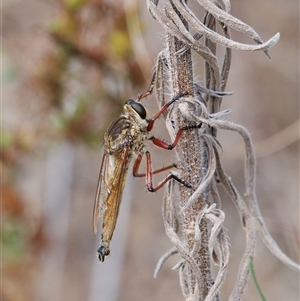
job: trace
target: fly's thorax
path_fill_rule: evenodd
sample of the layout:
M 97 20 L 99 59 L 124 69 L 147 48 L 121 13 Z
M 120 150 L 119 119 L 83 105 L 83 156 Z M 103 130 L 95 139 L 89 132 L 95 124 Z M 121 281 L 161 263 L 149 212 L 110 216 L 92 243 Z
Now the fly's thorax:
M 130 147 L 132 150 L 137 152 L 143 150 L 143 142 L 150 139 L 151 135 L 147 129 L 148 125 L 148 121 L 146 119 L 146 110 L 143 105 L 136 101 L 130 99 L 125 102 L 124 109 L 124 113 L 117 119 L 112 122 L 104 136 L 104 140 L 106 149 L 109 154 L 113 154 L 119 152 L 126 147 Z
M 109 154 L 113 154 L 118 152 L 127 147 L 134 149 L 134 151 L 141 149 L 144 141 L 148 139 L 150 134 L 149 132 L 145 130 L 146 125 L 148 124 L 146 120 L 141 120 L 141 124 L 134 118 L 130 118 L 132 117 L 123 115 L 112 122 L 104 136 L 104 140 L 105 146 Z
M 135 126 L 133 126 L 131 130 L 131 137 L 133 137 L 132 142 L 133 140 L 132 149 L 135 153 L 140 153 L 140 152 L 144 153 L 146 151 L 146 147 L 144 142 L 151 139 L 153 136 L 150 132 L 146 131 L 141 131 L 141 129 L 139 127 Z
M 123 149 L 125 146 L 130 145 L 130 141 L 128 141 L 128 131 L 129 133 L 132 126 L 129 120 L 123 116 L 121 116 L 112 122 L 104 136 L 104 142 L 108 152 L 111 154 L 115 153 Z

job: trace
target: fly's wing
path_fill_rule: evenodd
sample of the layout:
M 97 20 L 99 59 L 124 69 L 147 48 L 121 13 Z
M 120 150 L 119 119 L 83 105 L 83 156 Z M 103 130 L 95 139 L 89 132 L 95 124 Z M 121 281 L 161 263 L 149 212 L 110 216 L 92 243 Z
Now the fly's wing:
M 102 241 L 110 241 L 113 235 L 117 221 L 120 205 L 122 198 L 123 193 L 129 164 L 131 160 L 131 156 L 129 156 L 129 149 L 125 148 L 123 151 L 110 157 L 109 163 L 112 162 L 115 169 L 113 174 L 113 178 L 105 202 L 105 211 L 103 216 L 102 231 L 102 235 L 101 237 Z
M 102 150 L 103 154 L 100 168 L 98 181 L 95 198 L 93 212 L 93 230 L 95 235 L 97 232 L 97 228 L 98 222 L 100 218 L 103 214 L 104 208 L 104 200 L 106 199 L 107 195 L 107 185 L 104 181 L 106 177 L 106 173 L 108 172 L 107 168 L 109 155 L 106 152 L 104 146 L 103 146 Z
M 94 234 L 98 233 L 97 232 L 97 227 L 99 219 L 103 216 L 108 208 L 109 207 L 111 213 L 117 215 L 121 196 L 123 191 L 126 178 L 126 172 L 129 162 L 128 157 L 129 149 L 125 147 L 121 152 L 111 155 L 104 151 L 101 164 L 95 200 L 94 204 L 93 217 L 93 226 Z M 116 212 L 113 211 L 112 204 L 117 204 Z

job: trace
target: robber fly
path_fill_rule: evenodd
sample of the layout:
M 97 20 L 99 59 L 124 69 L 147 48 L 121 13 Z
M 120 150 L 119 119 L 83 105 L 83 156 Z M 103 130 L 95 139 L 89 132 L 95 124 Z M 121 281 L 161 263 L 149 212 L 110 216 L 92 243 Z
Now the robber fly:
M 191 186 L 183 181 L 175 175 L 171 173 L 155 187 L 153 187 L 153 175 L 176 166 L 176 163 L 157 170 L 152 170 L 151 156 L 144 142 L 148 140 L 152 141 L 158 147 L 168 150 L 174 149 L 183 131 L 195 128 L 199 128 L 201 126 L 187 126 L 180 128 L 172 145 L 166 142 L 153 136 L 151 132 L 155 121 L 172 104 L 181 97 L 189 95 L 184 93 L 174 98 L 163 106 L 156 115 L 149 119 L 147 119 L 146 111 L 140 100 L 148 96 L 151 92 L 150 89 L 136 100 L 129 99 L 125 102 L 123 114 L 111 123 L 104 136 L 104 152 L 101 164 L 93 212 L 93 224 L 94 234 L 97 234 L 97 226 L 100 216 L 103 220 L 100 247 L 98 250 L 98 258 L 102 263 L 110 253 L 110 244 L 116 224 L 128 169 L 131 162 L 135 156 L 135 161 L 133 165 L 133 177 L 146 177 L 146 184 L 148 191 L 154 192 L 161 188 L 167 181 L 173 179 L 186 186 L 191 188 Z M 146 173 L 141 174 L 138 172 L 141 161 L 144 154 L 146 157 Z

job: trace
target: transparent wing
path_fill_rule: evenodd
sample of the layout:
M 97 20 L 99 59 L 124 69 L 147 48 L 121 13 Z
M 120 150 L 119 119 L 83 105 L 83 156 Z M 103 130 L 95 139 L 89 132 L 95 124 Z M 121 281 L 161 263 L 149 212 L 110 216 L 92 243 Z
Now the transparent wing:
M 108 155 L 103 146 L 102 150 L 103 154 L 101 163 L 100 168 L 98 181 L 95 198 L 93 212 L 93 230 L 95 235 L 97 232 L 97 228 L 98 222 L 100 218 L 103 214 L 104 208 L 104 201 L 107 195 L 107 186 L 104 181 L 104 180 L 107 176 L 104 175 L 107 173 L 107 168 L 109 155 Z
M 106 213 L 110 215 L 115 219 L 117 218 L 118 210 L 122 195 L 126 178 L 126 173 L 129 162 L 128 157 L 129 149 L 125 147 L 121 152 L 111 155 L 104 151 L 101 164 L 100 170 L 94 205 L 93 216 L 93 226 L 94 234 L 98 233 L 97 232 L 97 227 L 99 219 Z

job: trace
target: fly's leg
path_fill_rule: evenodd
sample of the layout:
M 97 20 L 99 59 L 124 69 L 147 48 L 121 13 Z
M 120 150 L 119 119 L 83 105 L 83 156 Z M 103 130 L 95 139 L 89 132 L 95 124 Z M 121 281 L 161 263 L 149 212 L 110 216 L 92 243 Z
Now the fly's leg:
M 170 144 L 166 142 L 165 141 L 155 137 L 152 137 L 151 140 L 153 143 L 154 144 L 159 147 L 167 150 L 171 150 L 176 146 L 183 131 L 194 129 L 198 129 L 200 128 L 202 124 L 197 125 L 185 126 L 179 129 L 175 137 L 174 142 Z
M 159 116 L 163 114 L 169 107 L 169 106 L 182 97 L 187 96 L 190 94 L 187 92 L 183 92 L 185 93 L 180 93 L 180 94 L 174 97 L 164 105 L 162 107 L 152 118 L 148 119 L 147 118 L 148 123 L 147 130 L 148 132 L 151 131 L 154 125 L 155 120 L 159 118 Z M 145 98 L 152 94 L 154 88 L 156 77 L 156 72 L 154 72 L 152 76 L 151 82 L 147 91 L 139 96 L 137 100 L 138 101 L 140 101 Z
M 104 262 L 106 255 L 107 257 L 110 253 L 110 241 L 104 240 L 101 239 L 100 246 L 97 252 L 98 252 L 98 257 L 100 262 Z
M 185 182 L 172 173 L 170 174 L 154 188 L 153 185 L 153 179 L 152 175 L 155 173 L 152 170 L 151 157 L 149 152 L 148 151 L 144 154 L 146 154 L 146 179 L 147 187 L 148 191 L 153 192 L 154 192 L 160 189 L 167 182 L 172 179 L 173 179 L 180 183 L 189 188 L 193 188 L 190 184 Z M 183 131 L 194 129 L 197 129 L 201 127 L 201 123 L 200 125 L 187 126 L 180 128 L 177 133 L 175 137 L 174 142 L 170 144 L 166 142 L 165 141 L 155 137 L 150 138 L 154 144 L 159 147 L 167 150 L 171 150 L 176 146 Z M 140 161 L 137 165 L 139 166 Z
M 138 173 L 138 172 L 143 155 L 142 153 L 139 153 L 134 163 L 133 168 L 133 176 L 136 177 L 145 177 L 146 175 L 146 173 Z M 175 167 L 176 169 L 178 164 L 174 163 L 173 164 L 166 166 L 156 170 L 152 171 L 152 174 L 156 174 L 170 169 Z
M 161 108 L 151 119 L 147 119 L 148 122 L 147 131 L 151 131 L 154 125 L 154 123 L 168 108 L 171 105 L 176 101 L 182 97 L 187 96 L 190 94 L 188 92 L 184 92 L 174 97 Z M 140 101 L 145 98 L 152 94 L 154 88 L 154 84 L 156 79 L 156 72 L 154 72 L 152 78 L 151 82 L 147 91 L 139 96 L 137 100 L 138 101 Z
M 153 187 L 153 174 L 155 174 L 172 168 L 177 167 L 177 163 L 173 163 L 173 164 L 156 170 L 152 170 L 152 165 L 151 156 L 148 150 L 145 152 L 146 158 L 146 173 L 138 173 L 138 171 L 142 158 L 143 154 L 141 152 L 138 156 L 134 164 L 133 169 L 133 176 L 138 177 L 146 177 L 146 182 L 147 190 L 150 192 L 155 192 L 157 191 L 165 185 L 169 180 L 173 179 L 180 183 L 189 188 L 192 188 L 191 185 L 185 182 L 179 178 L 175 175 L 171 173 L 155 187 Z
M 177 181 L 179 183 L 183 185 L 188 188 L 192 188 L 192 186 L 188 183 L 184 181 L 178 177 L 174 174 L 171 173 L 155 187 L 152 186 L 152 182 L 148 183 L 150 184 L 147 183 L 147 188 L 149 192 L 155 192 L 157 191 L 165 185 L 169 180 L 173 179 Z
M 192 188 L 192 186 L 179 178 L 175 175 L 171 173 L 155 187 L 153 187 L 153 176 L 154 172 L 152 170 L 152 165 L 151 156 L 148 150 L 145 154 L 146 156 L 146 182 L 147 188 L 149 192 L 155 192 L 157 191 L 166 184 L 169 180 L 173 179 L 182 184 L 188 188 Z
M 164 51 L 162 51 L 158 56 L 155 70 L 153 73 L 151 81 L 147 91 L 139 96 L 137 101 L 140 101 L 145 98 L 152 94 L 155 85 L 161 91 L 162 95 L 165 95 L 165 88 L 161 89 L 162 87 L 162 82 L 164 71 L 164 67 L 167 67 L 169 71 L 168 64 Z M 156 93 L 158 97 L 160 93 Z
M 182 97 L 190 95 L 189 94 L 188 92 L 184 92 L 174 97 L 161 108 L 151 119 L 147 119 L 148 122 L 147 131 L 151 131 L 154 125 L 154 123 L 169 107 L 171 105 Z
M 152 76 L 152 78 L 149 86 L 146 92 L 142 93 L 138 98 L 137 101 L 140 101 L 145 98 L 151 95 L 153 91 L 155 84 L 156 76 L 156 72 L 154 72 Z

